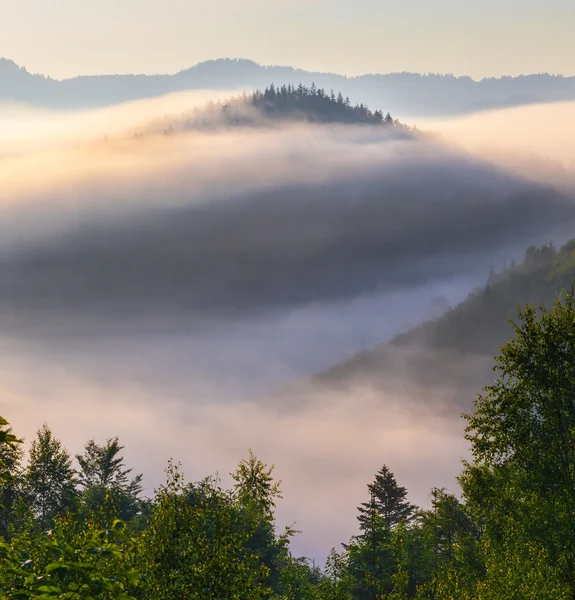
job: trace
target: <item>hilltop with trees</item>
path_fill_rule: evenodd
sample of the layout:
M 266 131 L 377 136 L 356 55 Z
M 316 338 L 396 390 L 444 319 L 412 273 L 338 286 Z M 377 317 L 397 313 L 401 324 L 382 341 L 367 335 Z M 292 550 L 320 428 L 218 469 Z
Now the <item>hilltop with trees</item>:
M 286 85 L 278 86 L 271 84 L 262 91 L 257 90 L 250 94 L 245 94 L 231 98 L 223 102 L 211 102 L 204 106 L 170 119 L 167 123 L 165 119 L 151 124 L 141 132 L 136 132 L 136 138 L 149 132 L 156 133 L 161 132 L 167 135 L 189 130 L 209 130 L 224 127 L 253 126 L 269 126 L 288 122 L 293 123 L 337 124 L 383 126 L 405 135 L 410 132 L 410 128 L 393 118 L 389 112 L 385 114 L 378 110 L 373 111 L 363 104 L 352 104 L 349 97 L 343 97 L 342 93 L 328 92 L 312 83 L 311 87 Z
M 246 103 L 258 109 L 265 115 L 271 118 L 301 118 L 309 121 L 325 123 L 337 122 L 344 123 L 356 123 L 398 125 L 398 121 L 394 121 L 389 112 L 385 115 L 379 110 L 372 111 L 363 104 L 351 104 L 349 97 L 344 98 L 341 92 L 336 95 L 333 90 L 327 92 L 313 83 L 309 88 L 301 84 L 296 87 L 291 85 L 276 87 L 272 84 L 262 92 L 257 91 L 245 99 Z

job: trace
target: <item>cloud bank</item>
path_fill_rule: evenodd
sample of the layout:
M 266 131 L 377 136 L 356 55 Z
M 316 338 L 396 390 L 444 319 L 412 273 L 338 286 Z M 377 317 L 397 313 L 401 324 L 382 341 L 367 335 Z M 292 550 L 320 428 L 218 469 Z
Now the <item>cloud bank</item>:
M 366 294 L 412 288 L 485 268 L 494 255 L 562 231 L 575 220 L 575 206 L 570 198 L 548 187 L 534 184 L 434 142 L 419 140 L 398 141 L 377 130 L 294 126 L 269 130 L 157 137 L 150 140 L 119 140 L 62 152 L 5 159 L 0 219 L 7 229 L 0 292 L 5 318 L 23 328 L 49 310 L 53 324 L 63 328 L 98 318 L 117 327 L 117 318 L 127 325 L 136 318 L 169 322 L 184 317 L 188 325 L 261 315 L 270 311 L 295 309 L 312 304 L 347 301 Z

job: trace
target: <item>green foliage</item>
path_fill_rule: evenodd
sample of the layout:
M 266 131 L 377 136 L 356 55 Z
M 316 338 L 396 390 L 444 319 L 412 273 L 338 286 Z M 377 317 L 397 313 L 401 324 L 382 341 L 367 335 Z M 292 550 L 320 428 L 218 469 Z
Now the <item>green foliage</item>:
M 396 564 L 394 558 L 393 533 L 382 516 L 374 512 L 369 523 L 369 527 L 359 536 L 352 538 L 349 545 L 345 546 L 348 556 L 347 569 L 350 575 L 351 591 L 353 598 L 364 599 L 368 600 L 393 590 L 393 576 L 396 571 Z
M 373 512 L 379 515 L 390 529 L 402 523 L 408 523 L 413 517 L 415 506 L 407 502 L 407 488 L 398 485 L 394 475 L 387 466 L 383 465 L 376 475 L 374 482 L 367 485 L 370 496 L 370 501 L 358 507 L 360 528 L 362 532 L 368 531 Z
M 114 505 L 117 515 L 124 520 L 131 520 L 139 514 L 140 508 L 140 501 L 139 496 L 142 491 L 142 474 L 136 475 L 132 480 L 127 476 L 134 470 L 125 468 L 123 458 L 119 454 L 124 447 L 119 444 L 119 439 L 116 437 L 108 439 L 104 445 L 100 446 L 93 439 L 88 441 L 85 446 L 83 455 L 75 455 L 79 465 L 78 481 L 82 491 L 82 501 L 85 508 L 90 511 L 96 512 L 103 506 L 106 499 Z
M 274 481 L 272 474 L 274 469 L 273 464 L 269 467 L 254 455 L 250 448 L 248 458 L 241 460 L 235 472 L 231 474 L 234 482 L 233 497 L 242 515 L 243 529 L 247 533 L 246 546 L 266 568 L 268 572 L 266 582 L 271 588 L 278 590 L 282 589 L 282 572 L 290 566 L 292 574 L 301 572 L 303 567 L 295 562 L 288 552 L 289 540 L 297 532 L 288 527 L 281 536 L 276 534 L 275 527 L 274 511 L 276 500 L 281 498 L 281 481 Z
M 272 475 L 274 468 L 273 464 L 269 469 L 261 460 L 256 457 L 250 448 L 248 460 L 244 459 L 239 463 L 236 471 L 231 474 L 235 482 L 234 487 L 236 499 L 247 509 L 252 509 L 264 516 L 271 515 L 274 508 L 276 499 L 281 498 L 281 494 L 280 490 L 281 482 L 274 482 Z
M 70 529 L 60 526 L 34 539 L 33 550 L 26 544 L 21 546 L 18 539 L 12 541 L 12 545 L 0 544 L 0 589 L 7 599 L 25 600 L 72 599 L 113 598 L 117 600 L 129 600 L 134 597 L 127 591 L 139 583 L 140 577 L 136 572 L 124 566 L 125 524 L 116 520 L 108 530 L 99 531 L 89 528 L 80 534 L 70 535 Z
M 6 420 L 0 417 L 0 537 L 7 537 L 8 531 L 15 505 L 22 492 L 22 467 L 23 451 L 21 446 L 21 442 L 13 433 Z
M 54 517 L 54 528 L 44 534 L 31 525 L 33 511 L 24 505 L 22 513 L 28 517 L 28 526 L 23 528 L 7 543 L 0 539 L 0 593 L 2 598 L 18 600 L 81 599 L 89 600 L 96 598 L 122 600 L 133 600 L 127 589 L 139 583 L 140 577 L 135 571 L 125 566 L 124 551 L 127 541 L 125 523 L 115 520 L 109 529 L 101 531 L 88 524 L 79 532 L 73 519 Z M 39 430 L 37 445 L 32 444 L 30 465 L 35 469 L 33 483 L 40 481 L 44 486 L 44 480 L 39 474 L 51 464 L 65 474 L 70 474 L 67 454 L 53 437 L 48 427 Z M 0 416 L 0 426 L 3 432 L 0 436 L 0 456 L 15 456 L 10 452 L 21 442 L 7 427 L 7 421 Z M 0 462 L 0 481 L 4 482 L 12 478 L 8 463 L 5 459 Z M 62 489 L 61 479 L 55 479 L 59 493 Z M 45 513 L 40 513 L 40 521 L 45 517 Z M 41 493 L 45 488 L 39 486 Z
M 22 442 L 13 434 L 8 422 L 4 417 L 0 417 L 0 447 L 12 446 L 18 443 Z M 0 467 L 4 467 L 3 463 Z
M 407 600 L 409 597 L 409 582 L 410 578 L 408 569 L 409 563 L 405 536 L 406 532 L 404 524 L 400 524 L 394 532 L 393 541 L 394 557 L 394 561 L 396 565 L 396 570 L 391 578 L 393 587 L 392 591 L 384 596 L 392 600 Z
M 327 600 L 349 600 L 353 598 L 351 591 L 353 584 L 353 577 L 350 569 L 349 556 L 348 551 L 339 555 L 333 547 L 327 558 L 323 577 L 320 584 L 320 598 Z
M 72 466 L 72 461 L 70 455 L 59 440 L 55 439 L 49 427 L 45 425 L 37 431 L 37 436 L 32 442 L 29 454 L 29 461 L 25 473 L 25 491 L 30 507 L 38 516 L 41 527 L 46 528 L 52 523 L 55 517 L 63 513 L 74 505 L 77 499 L 75 472 Z
M 325 590 L 324 579 L 319 568 L 312 564 L 305 558 L 298 558 L 288 555 L 285 560 L 281 568 L 279 581 L 273 598 L 279 600 L 316 600 L 328 598 L 325 594 Z
M 423 552 L 419 555 L 420 559 L 415 570 L 420 597 L 462 597 L 473 588 L 475 580 L 482 575 L 483 564 L 479 548 L 479 529 L 469 514 L 467 506 L 454 495 L 447 492 L 443 489 L 432 489 L 431 509 L 418 511 L 418 537 L 423 546 Z
M 475 290 L 464 302 L 451 309 L 441 318 L 418 327 L 410 333 L 398 338 L 402 343 L 419 336 L 424 338 L 433 350 L 447 349 L 459 352 L 486 354 L 492 356 L 498 347 L 506 341 L 509 334 L 508 319 L 516 314 L 518 305 L 553 306 L 554 300 L 571 289 L 575 280 L 575 252 L 573 248 L 575 239 L 565 245 L 558 251 L 551 244 L 538 247 L 532 246 L 526 250 L 522 264 L 513 264 L 505 268 L 499 273 L 491 272 L 486 287 Z
M 185 485 L 177 467 L 170 463 L 167 484 L 157 491 L 152 518 L 138 541 L 138 565 L 146 580 L 144 597 L 156 600 L 175 600 L 180 598 L 214 600 L 222 598 L 254 600 L 269 596 L 271 590 L 265 585 L 269 570 L 245 544 L 253 532 L 254 522 L 245 519 L 232 493 L 222 489 L 217 479 L 207 479 L 196 485 Z
M 573 598 L 575 594 L 575 442 L 575 303 L 573 294 L 568 294 L 563 303 L 557 301 L 553 309 L 527 307 L 519 313 L 519 323 L 514 325 L 515 337 L 502 347 L 496 367 L 501 376 L 476 399 L 476 411 L 467 417 L 466 437 L 471 443 L 473 463 L 467 465 L 461 478 L 462 486 L 471 507 L 484 522 L 485 535 L 490 551 L 503 562 L 514 561 L 519 554 L 509 549 L 522 549 L 528 559 L 538 564 L 542 578 L 553 574 L 556 588 L 561 583 Z M 511 565 L 520 571 L 526 568 L 521 559 Z

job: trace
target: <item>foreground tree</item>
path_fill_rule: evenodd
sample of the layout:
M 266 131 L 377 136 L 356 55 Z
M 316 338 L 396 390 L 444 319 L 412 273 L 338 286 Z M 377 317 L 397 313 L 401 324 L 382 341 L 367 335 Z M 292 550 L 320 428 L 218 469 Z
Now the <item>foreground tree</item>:
M 482 577 L 483 565 L 480 554 L 479 539 L 480 533 L 479 529 L 470 516 L 466 505 L 454 495 L 443 489 L 434 488 L 431 493 L 431 509 L 419 511 L 417 525 L 412 531 L 412 536 L 416 546 L 411 549 L 411 568 L 412 584 L 410 591 L 414 592 L 418 588 L 421 597 L 438 598 L 462 598 L 472 597 L 476 582 Z
M 501 376 L 475 401 L 475 412 L 467 417 L 466 437 L 471 443 L 473 462 L 466 465 L 461 481 L 465 496 L 477 522 L 481 523 L 483 532 L 481 541 L 486 570 L 481 597 L 510 597 L 505 590 L 515 590 L 513 597 L 546 598 L 575 598 L 575 302 L 573 294 L 567 294 L 563 303 L 557 300 L 553 309 L 529 307 L 519 313 L 519 321 L 514 325 L 515 337 L 502 347 L 496 367 Z
M 23 451 L 21 446 L 5 419 L 0 418 L 0 537 L 6 538 L 9 532 L 9 528 L 12 522 L 15 505 L 22 492 L 22 465 Z
M 103 507 L 106 501 L 113 503 L 119 517 L 124 520 L 133 519 L 138 513 L 140 506 L 140 495 L 142 491 L 142 475 L 139 474 L 132 478 L 128 477 L 133 470 L 125 467 L 124 460 L 120 454 L 124 447 L 120 445 L 118 438 L 114 437 L 107 440 L 104 445 L 99 445 L 92 439 L 85 444 L 84 454 L 76 456 L 79 466 L 78 480 L 83 492 L 83 501 L 86 507 L 94 512 Z
M 220 487 L 219 480 L 210 478 L 197 484 L 185 485 L 177 467 L 170 463 L 167 483 L 157 491 L 150 520 L 138 543 L 138 565 L 145 578 L 145 591 L 143 597 L 155 600 L 175 600 L 186 599 L 218 600 L 225 598 L 256 600 L 270 597 L 271 591 L 266 583 L 269 571 L 256 554 L 246 546 L 253 532 L 245 529 L 243 515 L 232 494 Z
M 289 540 L 295 531 L 288 527 L 281 535 L 276 535 L 274 511 L 277 499 L 281 498 L 281 481 L 275 481 L 273 475 L 274 465 L 269 466 L 255 456 L 250 448 L 248 457 L 241 460 L 236 470 L 231 475 L 234 481 L 234 499 L 242 515 L 241 529 L 246 535 L 246 547 L 266 567 L 268 574 L 265 582 L 273 589 L 281 588 L 281 571 L 288 566 L 295 573 L 296 566 L 289 554 L 288 546 Z
M 366 526 L 361 535 L 352 538 L 349 544 L 344 545 L 347 554 L 346 567 L 348 577 L 349 587 L 352 597 L 358 600 L 375 600 L 385 593 L 390 593 L 393 589 L 393 577 L 396 572 L 396 563 L 394 555 L 393 538 L 393 533 L 381 515 L 373 512 L 371 520 Z
M 62 514 L 74 505 L 77 498 L 75 472 L 72 466 L 71 456 L 59 440 L 54 437 L 48 426 L 44 426 L 38 430 L 36 438 L 32 442 L 29 454 L 29 461 L 25 473 L 26 494 L 29 500 L 30 507 L 38 519 L 40 526 L 44 529 L 50 525 L 56 516 Z
M 126 534 L 125 524 L 116 520 L 105 530 L 98 530 L 91 522 L 75 523 L 73 518 L 53 516 L 53 529 L 47 532 L 35 530 L 22 532 L 15 535 L 8 544 L 0 538 L 0 598 L 8 600 L 33 600 L 62 598 L 82 600 L 102 599 L 135 600 L 130 592 L 137 589 L 141 579 L 139 575 L 127 565 L 126 555 L 131 543 Z M 37 476 L 47 465 L 69 469 L 69 458 L 46 426 L 39 431 L 38 438 L 32 446 L 34 453 L 30 466 L 35 468 Z M 0 457 L 13 456 L 21 441 L 12 432 L 4 418 L 0 417 Z M 0 484 L 12 478 L 8 462 L 0 459 Z M 44 488 L 46 479 L 42 478 L 42 485 L 38 487 L 41 492 Z M 0 514 L 5 510 L 0 506 Z M 60 484 L 58 490 L 63 491 Z

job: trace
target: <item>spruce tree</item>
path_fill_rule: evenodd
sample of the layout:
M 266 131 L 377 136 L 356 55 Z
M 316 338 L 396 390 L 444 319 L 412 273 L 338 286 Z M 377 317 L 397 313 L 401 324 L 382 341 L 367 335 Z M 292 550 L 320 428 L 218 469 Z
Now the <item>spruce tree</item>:
M 387 526 L 391 529 L 401 523 L 407 523 L 413 519 L 415 507 L 407 501 L 407 492 L 406 488 L 397 484 L 395 477 L 385 464 L 375 476 L 375 481 L 367 486 L 370 496 L 369 502 L 363 503 L 358 507 L 360 528 L 363 532 L 368 529 L 374 513 L 381 517 Z

